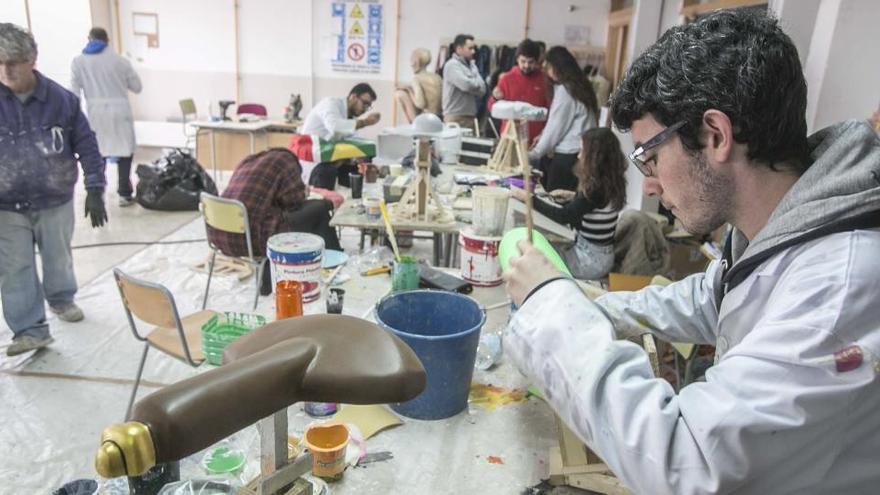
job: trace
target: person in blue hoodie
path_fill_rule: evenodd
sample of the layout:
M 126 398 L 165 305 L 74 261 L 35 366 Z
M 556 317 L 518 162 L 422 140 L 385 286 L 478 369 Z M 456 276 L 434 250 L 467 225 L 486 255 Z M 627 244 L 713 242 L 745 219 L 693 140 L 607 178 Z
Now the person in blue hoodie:
M 44 300 L 48 302 L 50 310 L 66 322 L 83 320 L 83 311 L 73 302 L 77 289 L 70 243 L 74 227 L 75 217 L 73 195 L 78 176 L 77 162 L 82 165 L 87 196 L 85 203 L 85 215 L 90 218 L 93 227 L 101 227 L 107 220 L 103 197 L 105 185 L 104 162 L 99 152 L 95 135 L 80 108 L 79 99 L 72 93 L 34 69 L 38 46 L 30 33 L 12 23 L 0 23 L 0 291 L 4 317 L 14 336 L 6 354 L 12 356 L 47 346 L 53 341 L 46 318 Z M 40 250 L 43 280 L 38 277 L 34 245 Z
M 126 207 L 133 204 L 133 188 L 130 178 L 132 159 L 136 146 L 132 112 L 128 98 L 128 91 L 136 94 L 141 92 L 142 86 L 141 80 L 129 61 L 108 48 L 109 38 L 105 29 L 98 27 L 90 29 L 87 44 L 80 55 L 73 60 L 71 68 L 71 90 L 78 96 L 83 95 L 86 101 L 88 120 L 96 135 L 100 152 L 107 159 L 115 159 L 118 171 L 118 185 L 117 189 L 119 206 Z

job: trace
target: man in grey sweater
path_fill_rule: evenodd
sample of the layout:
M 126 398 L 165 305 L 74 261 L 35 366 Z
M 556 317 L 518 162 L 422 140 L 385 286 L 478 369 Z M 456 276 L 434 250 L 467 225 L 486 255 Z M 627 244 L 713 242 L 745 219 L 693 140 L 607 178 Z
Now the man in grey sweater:
M 454 122 L 465 128 L 476 130 L 475 121 L 477 110 L 476 98 L 482 96 L 486 90 L 486 85 L 479 72 L 474 62 L 475 46 L 474 37 L 467 34 L 458 34 L 453 41 L 454 55 L 447 61 L 443 69 L 442 107 L 445 122 Z

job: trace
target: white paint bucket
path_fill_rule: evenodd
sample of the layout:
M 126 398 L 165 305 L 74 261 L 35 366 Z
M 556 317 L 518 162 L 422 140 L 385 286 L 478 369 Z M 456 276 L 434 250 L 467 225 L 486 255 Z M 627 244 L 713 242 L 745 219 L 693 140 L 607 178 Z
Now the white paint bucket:
M 472 223 L 475 234 L 485 236 L 499 236 L 503 234 L 506 219 L 510 193 L 508 189 L 499 187 L 477 186 L 472 189 L 473 209 L 473 218 Z
M 321 269 L 324 247 L 324 242 L 322 238 L 314 234 L 290 232 L 273 235 L 267 240 L 267 256 L 270 260 L 270 264 L 273 287 L 281 280 L 293 280 L 303 283 L 303 302 L 308 303 L 318 299 L 321 292 Z
M 463 279 L 476 286 L 496 286 L 502 283 L 502 274 L 498 254 L 498 249 L 502 238 L 498 236 L 482 236 L 474 233 L 472 229 L 462 229 L 459 236 L 459 242 L 461 249 L 461 274 Z

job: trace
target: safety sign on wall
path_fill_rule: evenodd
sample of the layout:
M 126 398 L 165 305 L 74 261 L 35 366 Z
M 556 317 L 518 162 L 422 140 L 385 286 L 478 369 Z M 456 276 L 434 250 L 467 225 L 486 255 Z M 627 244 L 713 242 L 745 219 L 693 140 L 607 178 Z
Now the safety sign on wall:
M 383 33 L 383 6 L 381 0 L 345 0 L 333 2 L 331 6 L 331 13 L 337 39 L 335 53 L 331 60 L 332 71 L 343 72 L 366 73 L 377 73 L 381 72 Z

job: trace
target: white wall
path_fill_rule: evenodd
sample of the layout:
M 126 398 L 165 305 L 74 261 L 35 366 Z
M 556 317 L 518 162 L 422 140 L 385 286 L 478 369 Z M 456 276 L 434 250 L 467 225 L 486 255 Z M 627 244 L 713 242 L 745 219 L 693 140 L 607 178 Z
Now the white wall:
M 92 28 L 89 0 L 66 0 L 62 2 L 51 0 L 29 0 L 31 25 L 38 47 L 37 69 L 45 75 L 68 88 L 70 83 L 70 70 L 72 59 L 80 54 L 87 41 L 88 31 Z
M 589 30 L 589 36 L 588 45 L 602 47 L 606 45 L 607 31 L 607 20 L 610 9 L 610 0 L 532 0 L 531 4 L 528 36 L 533 39 L 545 41 L 550 46 L 561 44 L 565 44 L 565 26 L 583 26 Z
M 312 23 L 303 21 L 312 18 L 313 1 L 309 0 L 263 0 L 256 2 L 249 0 L 239 0 L 239 42 L 241 85 L 241 102 L 254 102 L 266 105 L 270 116 L 281 116 L 291 93 L 299 94 L 308 106 L 313 99 L 312 69 L 313 62 L 311 49 L 313 33 Z
M 877 109 L 880 99 L 880 32 L 877 27 L 877 21 L 880 17 L 880 2 L 873 0 L 822 0 L 818 13 L 805 69 L 808 88 L 807 123 L 811 132 L 845 119 L 866 119 Z
M 798 50 L 801 65 L 805 65 L 809 51 L 813 32 L 820 5 L 823 0 L 771 0 L 768 5 L 770 11 L 777 17 L 782 28 L 790 37 Z
M 28 29 L 28 24 L 25 4 L 25 0 L 5 0 L 0 3 L 0 18 L 3 22 L 7 22 L 15 24 L 25 29 Z

